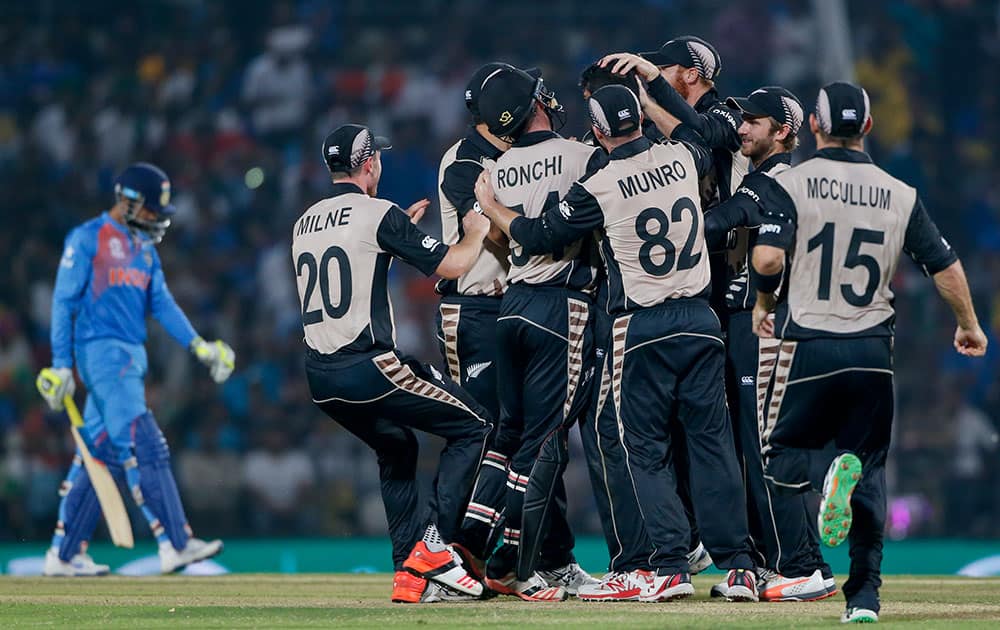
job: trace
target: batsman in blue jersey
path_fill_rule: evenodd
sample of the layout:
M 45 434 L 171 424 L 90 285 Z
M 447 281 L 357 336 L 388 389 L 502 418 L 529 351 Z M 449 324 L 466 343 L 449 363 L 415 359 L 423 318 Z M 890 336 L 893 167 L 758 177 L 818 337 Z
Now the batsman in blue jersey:
M 116 477 L 123 480 L 144 515 L 158 543 L 162 572 L 168 573 L 221 552 L 223 542 L 194 539 L 186 519 L 171 468 L 168 446 L 145 400 L 144 382 L 147 366 L 145 347 L 147 316 L 153 316 L 169 334 L 207 366 L 216 384 L 225 381 L 234 369 L 234 351 L 222 341 L 207 342 L 198 335 L 168 289 L 155 245 L 161 240 L 175 210 L 170 201 L 170 182 L 163 170 L 144 162 L 127 167 L 115 181 L 115 206 L 69 232 L 59 266 L 53 298 L 51 334 L 52 365 L 39 375 L 51 385 L 44 395 L 51 409 L 62 410 L 65 396 L 74 394 L 74 365 L 88 391 L 81 434 L 95 458 L 104 461 Z M 62 486 L 57 527 L 44 564 L 45 575 L 96 575 L 108 572 L 108 566 L 95 564 L 85 550 L 100 515 L 100 506 L 78 453 Z

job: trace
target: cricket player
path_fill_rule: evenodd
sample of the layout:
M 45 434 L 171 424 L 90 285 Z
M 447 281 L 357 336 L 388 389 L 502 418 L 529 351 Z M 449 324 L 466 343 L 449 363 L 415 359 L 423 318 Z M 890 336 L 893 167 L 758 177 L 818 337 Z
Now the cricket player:
M 442 296 L 437 315 L 438 337 L 448 374 L 496 418 L 499 414 L 496 362 L 496 323 L 509 269 L 507 236 L 491 227 L 482 252 L 473 267 L 457 280 L 440 280 L 435 288 Z M 463 234 L 461 220 L 475 205 L 474 183 L 484 168 L 492 168 L 497 158 L 511 145 L 491 134 L 479 111 L 479 97 L 484 83 L 500 69 L 514 69 L 509 63 L 493 62 L 476 69 L 465 90 L 465 103 L 473 121 L 465 136 L 445 153 L 440 164 L 439 187 L 443 240 L 450 245 L 458 242 Z M 503 507 L 506 498 L 507 456 L 488 446 L 461 528 L 452 545 L 462 556 L 465 566 L 480 579 L 484 577 L 485 560 L 496 546 L 503 522 Z M 579 566 L 560 564 L 564 555 L 558 550 L 567 543 L 563 530 L 551 529 L 542 547 L 539 573 L 550 586 L 562 586 L 575 592 Z M 561 500 L 565 503 L 565 489 L 561 487 Z M 495 430 L 489 438 L 492 445 Z
M 589 378 L 592 367 L 591 290 L 594 280 L 595 270 L 587 240 L 572 243 L 555 255 L 527 256 L 516 241 L 510 241 L 510 267 L 497 325 L 497 356 L 501 417 L 493 449 L 509 458 L 503 543 L 486 564 L 487 584 L 492 590 L 528 601 L 558 601 L 594 580 L 581 569 L 573 556 L 574 537 L 564 517 L 565 490 L 561 482 L 568 455 L 568 430 L 589 403 Z M 575 180 L 606 158 L 602 150 L 560 137 L 554 130 L 554 124 L 562 125 L 563 109 L 539 77 L 517 69 L 501 69 L 483 84 L 478 108 L 491 134 L 512 143 L 491 172 L 500 201 L 529 216 L 538 216 L 547 204 L 557 202 Z M 537 569 L 562 567 L 551 584 Z M 544 540 L 545 560 L 557 566 L 544 568 L 538 563 Z
M 809 125 L 819 149 L 811 159 L 775 175 L 776 186 L 761 202 L 763 218 L 752 257 L 757 298 L 752 315 L 753 330 L 763 338 L 779 338 L 778 358 L 769 382 L 763 450 L 767 478 L 779 490 L 803 493 L 811 488 L 804 450 L 819 449 L 832 440 L 839 451 L 827 471 L 818 521 L 820 539 L 829 547 L 849 539 L 851 562 L 849 578 L 842 588 L 847 602 L 841 622 L 876 622 L 879 611 L 880 570 L 886 513 L 885 465 L 893 416 L 893 292 L 890 286 L 901 252 L 909 255 L 933 281 L 958 320 L 953 347 L 963 356 L 982 357 L 988 341 L 979 325 L 962 265 L 927 213 L 915 189 L 878 168 L 864 151 L 864 139 L 873 125 L 868 94 L 855 84 L 836 82 L 821 88 Z M 774 296 L 783 276 L 788 279 L 779 301 Z
M 346 124 L 329 133 L 321 149 L 333 183 L 332 195 L 308 208 L 293 225 L 292 254 L 300 300 L 306 350 L 305 367 L 313 401 L 320 409 L 370 446 L 377 456 L 395 571 L 392 601 L 413 603 L 479 597 L 484 586 L 464 570 L 461 558 L 447 543 L 455 539 L 492 424 L 490 413 L 452 381 L 431 366 L 413 360 L 396 350 L 394 320 L 388 292 L 388 272 L 393 259 L 402 259 L 428 276 L 435 273 L 451 281 L 465 275 L 479 259 L 490 222 L 477 212 L 467 213 L 462 221 L 464 236 L 451 247 L 420 231 L 415 224 L 430 203 L 421 199 L 404 212 L 392 202 L 375 197 L 382 174 L 381 151 L 391 148 L 388 141 L 360 125 Z M 430 505 L 420 505 L 416 473 L 419 446 L 413 428 L 445 439 Z
M 599 583 L 590 585 L 580 590 L 578 598 L 590 601 L 636 599 L 635 591 L 630 585 L 631 579 L 638 575 L 635 571 L 650 571 L 649 559 L 653 551 L 633 489 L 632 480 L 625 463 L 625 454 L 620 442 L 617 421 L 612 414 L 601 414 L 601 408 L 608 403 L 607 397 L 601 398 L 596 386 L 592 392 L 593 400 L 586 419 L 581 422 L 581 435 L 609 554 L 608 572 Z M 689 560 L 691 573 L 696 574 L 712 565 L 712 560 L 699 538 L 688 486 L 686 457 L 679 454 L 672 460 L 678 479 L 678 492 L 688 517 L 693 539 Z M 634 71 L 623 76 L 597 62 L 584 69 L 579 82 L 585 102 L 597 90 L 607 85 L 624 85 L 642 101 L 643 89 Z M 599 375 L 607 356 L 612 317 L 609 313 L 607 283 L 602 281 L 598 285 L 594 314 L 596 367 Z M 666 139 L 650 118 L 643 118 L 643 134 L 655 143 Z M 683 428 L 676 424 L 672 429 L 677 440 L 683 440 Z M 584 137 L 593 138 L 592 126 Z
M 708 41 L 689 35 L 675 38 L 665 43 L 657 50 L 638 54 L 618 53 L 606 56 L 598 63 L 618 74 L 634 73 L 645 81 L 647 96 L 642 102 L 649 125 L 668 137 L 677 126 L 683 123 L 700 136 L 711 150 L 714 168 L 700 180 L 701 207 L 707 211 L 730 197 L 748 169 L 748 159 L 740 153 L 739 122 L 739 111 L 729 106 L 720 98 L 715 82 L 722 70 L 722 60 L 717 50 Z M 709 251 L 712 280 L 711 304 L 720 318 L 723 331 L 727 331 L 728 321 L 725 297 L 728 273 L 726 253 Z M 699 534 L 690 496 L 689 464 L 683 452 L 677 454 L 675 469 L 678 476 L 678 488 L 687 513 L 692 534 L 691 547 L 693 556 L 699 551 Z M 672 430 L 682 433 L 683 427 L 677 423 Z M 648 128 L 646 133 L 656 140 Z M 712 560 L 706 556 L 702 562 Z
M 609 361 L 605 365 L 599 396 L 612 400 L 601 412 L 615 415 L 641 513 L 654 548 L 650 561 L 654 570 L 622 580 L 622 600 L 630 589 L 640 601 L 659 602 L 693 595 L 688 563 L 689 528 L 677 493 L 671 458 L 674 451 L 685 448 L 690 455 L 692 493 L 706 546 L 719 567 L 728 569 L 729 601 L 757 601 L 756 578 L 750 556 L 744 499 L 727 411 L 723 381 L 724 352 L 719 323 L 708 303 L 710 277 L 698 198 L 698 180 L 714 166 L 708 148 L 677 142 L 655 144 L 643 135 L 641 105 L 634 93 L 622 86 L 610 85 L 597 90 L 588 101 L 594 135 L 609 154 L 610 163 L 578 180 L 561 202 L 549 206 L 537 217 L 522 217 L 492 198 L 491 180 L 482 175 L 476 194 L 487 215 L 531 256 L 559 250 L 594 230 L 602 231 L 601 254 L 606 266 L 612 324 Z M 685 424 L 685 443 L 672 443 L 670 425 L 677 422 Z M 678 127 L 673 136 L 698 137 Z
M 146 319 L 151 314 L 173 338 L 207 366 L 215 383 L 225 382 L 235 367 L 234 351 L 222 341 L 207 342 L 199 336 L 170 293 L 155 245 L 163 238 L 174 210 L 169 179 L 163 171 L 150 163 L 135 163 L 124 170 L 115 181 L 115 204 L 110 210 L 72 230 L 66 240 L 54 288 L 51 331 L 52 365 L 39 375 L 53 385 L 45 400 L 52 410 L 62 410 L 64 397 L 75 393 L 74 364 L 88 392 L 81 435 L 93 454 L 124 480 L 157 541 L 162 573 L 169 573 L 221 552 L 222 542 L 194 538 L 186 518 L 171 469 L 168 446 L 145 399 L 144 378 L 147 370 Z M 59 518 L 43 570 L 45 575 L 70 576 L 107 573 L 106 565 L 95 565 L 81 549 L 92 535 L 101 510 L 78 453 L 61 488 Z
M 455 280 L 441 279 L 435 289 L 442 296 L 437 315 L 437 335 L 447 373 L 455 383 L 460 385 L 495 418 L 499 416 L 495 354 L 496 322 L 508 270 L 506 236 L 491 228 L 478 259 L 469 271 Z M 492 62 L 478 68 L 468 82 L 465 92 L 465 104 L 473 121 L 465 135 L 443 155 L 439 169 L 439 195 L 443 241 L 450 246 L 456 243 L 464 236 L 463 219 L 475 207 L 474 184 L 484 167 L 492 166 L 509 144 L 490 134 L 479 113 L 479 97 L 483 83 L 497 70 L 513 67 L 503 62 Z M 452 545 L 462 556 L 466 567 L 482 580 L 486 558 L 495 546 L 502 517 L 501 502 L 505 492 L 507 457 L 488 447 L 460 531 Z M 494 431 L 490 434 L 489 445 L 495 435 Z
M 775 184 L 773 176 L 791 167 L 791 153 L 797 146 L 797 134 L 803 121 L 803 107 L 795 95 L 781 87 L 769 86 L 754 90 L 748 97 L 727 99 L 727 105 L 741 111 L 741 153 L 750 159 L 753 169 L 743 179 L 733 196 L 709 212 L 705 219 L 705 233 L 710 251 L 727 251 L 730 262 L 726 300 L 729 324 L 728 331 L 726 381 L 739 455 L 746 485 L 749 523 L 761 583 L 760 596 L 764 601 L 812 601 L 832 596 L 836 591 L 833 574 L 820 553 L 818 535 L 812 525 L 814 511 L 804 495 L 788 496 L 771 492 L 763 477 L 763 461 L 760 455 L 763 401 L 777 354 L 777 340 L 761 340 L 751 331 L 751 311 L 756 295 L 749 273 L 749 257 L 761 223 L 759 202 Z M 713 595 L 724 596 L 725 585 L 721 584 L 712 590 Z

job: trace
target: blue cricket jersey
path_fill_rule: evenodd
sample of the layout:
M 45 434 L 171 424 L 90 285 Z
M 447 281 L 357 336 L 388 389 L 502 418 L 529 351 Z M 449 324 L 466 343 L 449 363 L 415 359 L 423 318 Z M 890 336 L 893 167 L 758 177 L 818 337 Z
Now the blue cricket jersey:
M 197 334 L 168 289 L 158 254 L 152 243 L 132 235 L 126 227 L 105 213 L 73 229 L 67 237 L 56 280 L 52 308 L 51 341 L 54 368 L 73 367 L 73 347 L 95 339 L 117 339 L 128 343 L 143 344 L 146 338 L 146 317 L 151 314 L 183 347 L 188 347 Z

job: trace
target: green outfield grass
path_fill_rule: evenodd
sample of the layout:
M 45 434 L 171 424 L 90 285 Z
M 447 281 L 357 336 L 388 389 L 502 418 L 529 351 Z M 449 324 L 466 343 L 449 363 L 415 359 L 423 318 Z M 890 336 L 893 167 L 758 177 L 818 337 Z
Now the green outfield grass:
M 149 628 L 200 627 L 210 628 L 391 627 L 493 627 L 517 630 L 540 626 L 561 626 L 634 629 L 670 626 L 708 628 L 737 625 L 741 628 L 820 627 L 835 624 L 844 606 L 842 596 L 809 604 L 731 604 L 708 600 L 709 587 L 718 576 L 696 576 L 697 593 L 694 599 L 662 604 L 590 604 L 572 600 L 564 603 L 529 604 L 506 598 L 463 604 L 394 605 L 389 602 L 390 575 L 291 575 L 257 574 L 206 578 L 183 577 L 62 579 L 0 577 L 0 628 L 31 627 L 83 628 L 87 627 L 144 629 Z M 995 627 L 1000 621 L 1000 579 L 911 576 L 888 576 L 882 594 L 882 624 L 930 627 Z

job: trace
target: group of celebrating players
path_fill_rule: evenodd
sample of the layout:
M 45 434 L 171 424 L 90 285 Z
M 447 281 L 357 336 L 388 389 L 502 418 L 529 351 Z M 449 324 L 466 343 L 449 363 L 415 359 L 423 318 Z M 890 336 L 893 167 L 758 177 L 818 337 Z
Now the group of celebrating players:
M 332 180 L 332 195 L 308 208 L 293 225 L 292 256 L 302 308 L 306 374 L 314 403 L 376 451 L 395 571 L 391 600 L 399 602 L 461 601 L 502 594 L 533 602 L 566 600 L 663 602 L 693 595 L 691 576 L 714 564 L 728 573 L 710 594 L 726 601 L 815 601 L 838 591 L 819 547 L 849 541 L 851 560 L 843 622 L 877 622 L 886 501 L 884 469 L 893 413 L 893 274 L 904 251 L 933 279 L 956 316 L 955 350 L 980 357 L 986 349 L 962 267 L 912 188 L 876 167 L 862 148 L 872 124 L 868 95 L 857 85 L 837 81 L 821 89 L 808 122 L 818 150 L 809 160 L 790 165 L 805 113 L 799 98 L 782 87 L 761 87 L 744 98 L 721 99 L 714 85 L 722 62 L 709 42 L 684 35 L 649 53 L 607 55 L 580 75 L 592 127 L 582 141 L 561 137 L 564 110 L 537 71 L 496 62 L 477 69 L 464 94 L 472 125 L 441 160 L 439 186 L 443 243 L 415 226 L 430 203 L 420 200 L 405 210 L 376 194 L 389 141 L 361 125 L 343 125 L 329 134 L 321 149 Z M 73 358 L 88 389 L 85 440 L 125 480 L 158 540 L 164 573 L 220 552 L 222 542 L 192 538 L 170 471 L 168 450 L 143 396 L 145 316 L 152 313 L 222 381 L 235 367 L 231 348 L 199 338 L 170 295 L 154 248 L 170 221 L 170 180 L 152 165 L 138 164 L 119 176 L 115 208 L 71 232 L 61 262 L 53 309 L 53 366 L 43 371 L 46 400 L 56 410 L 73 391 Z M 387 276 L 394 257 L 441 278 L 437 329 L 445 373 L 397 350 Z M 568 490 L 563 481 L 572 426 L 579 429 L 610 559 L 607 575 L 595 580 L 577 564 L 566 510 Z M 100 510 L 78 461 L 68 475 L 46 574 L 75 575 L 108 572 L 85 553 Z M 445 440 L 429 502 L 421 505 L 416 478 L 418 447 L 415 429 Z
M 428 201 L 403 209 L 376 196 L 387 141 L 360 125 L 343 125 L 328 136 L 322 150 L 333 181 L 333 195 L 310 207 L 294 224 L 292 252 L 303 310 L 308 379 L 315 403 L 377 452 L 396 573 L 393 602 L 457 601 L 501 594 L 532 602 L 566 600 L 660 602 L 693 595 L 692 575 L 714 564 L 728 573 L 710 594 L 728 601 L 815 601 L 838 591 L 819 546 L 850 541 L 852 559 L 843 622 L 877 621 L 885 502 L 884 466 L 892 417 L 892 278 L 901 251 L 909 254 L 936 283 L 958 318 L 955 348 L 974 357 L 986 350 L 961 266 L 911 188 L 875 167 L 862 147 L 872 124 L 868 95 L 853 83 L 833 82 L 822 89 L 808 121 L 819 151 L 797 167 L 790 164 L 805 113 L 798 97 L 782 87 L 762 87 L 744 98 L 720 99 L 714 82 L 722 63 L 710 43 L 685 35 L 648 54 L 610 54 L 582 72 L 581 85 L 592 127 L 583 141 L 561 137 L 564 111 L 537 71 L 492 62 L 475 71 L 464 94 L 473 124 L 441 160 L 439 180 L 443 243 L 415 227 Z M 446 374 L 396 350 L 385 277 L 393 257 L 440 277 L 437 329 Z M 563 481 L 569 430 L 578 424 L 610 556 L 609 573 L 595 580 L 576 563 L 565 511 L 568 491 Z M 415 428 L 446 439 L 429 506 L 417 506 Z M 819 506 L 809 496 L 813 460 L 826 469 Z

